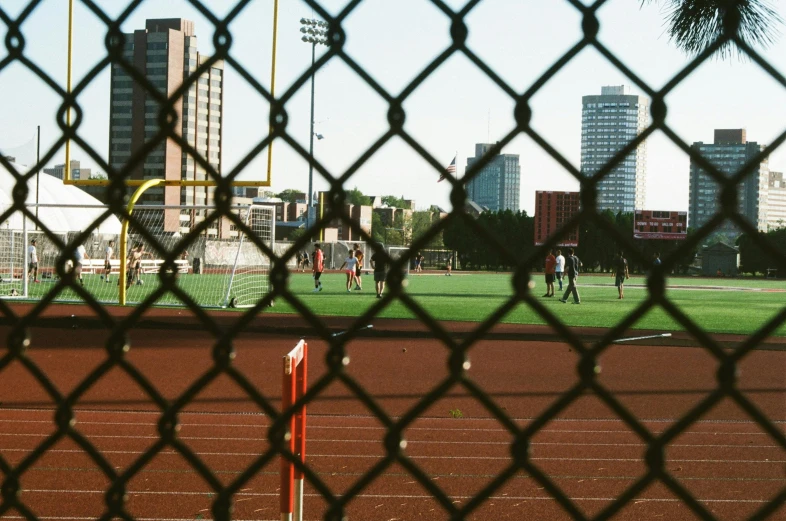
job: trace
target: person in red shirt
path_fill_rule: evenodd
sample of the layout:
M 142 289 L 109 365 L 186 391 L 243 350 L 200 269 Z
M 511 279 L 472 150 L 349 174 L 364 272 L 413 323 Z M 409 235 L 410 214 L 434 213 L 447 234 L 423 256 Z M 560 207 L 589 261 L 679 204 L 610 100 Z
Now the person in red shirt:
M 554 283 L 556 270 L 556 266 L 557 262 L 554 254 L 554 250 L 551 250 L 545 260 L 545 279 L 547 290 L 546 294 L 542 297 L 554 297 Z
M 322 284 L 320 280 L 320 277 L 324 269 L 324 255 L 321 249 L 320 244 L 315 244 L 315 248 L 314 252 L 312 256 L 313 262 L 313 275 L 315 286 L 313 292 L 317 292 L 322 291 Z

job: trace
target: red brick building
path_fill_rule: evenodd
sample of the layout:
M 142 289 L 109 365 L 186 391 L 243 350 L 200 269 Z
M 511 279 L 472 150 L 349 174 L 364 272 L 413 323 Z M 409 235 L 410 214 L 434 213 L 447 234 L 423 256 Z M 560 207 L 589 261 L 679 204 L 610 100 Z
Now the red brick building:
M 551 235 L 560 229 L 576 214 L 580 211 L 580 192 L 570 192 L 536 191 L 534 245 L 543 245 Z M 578 246 L 578 227 L 574 227 L 567 235 L 563 235 L 557 244 L 561 246 Z

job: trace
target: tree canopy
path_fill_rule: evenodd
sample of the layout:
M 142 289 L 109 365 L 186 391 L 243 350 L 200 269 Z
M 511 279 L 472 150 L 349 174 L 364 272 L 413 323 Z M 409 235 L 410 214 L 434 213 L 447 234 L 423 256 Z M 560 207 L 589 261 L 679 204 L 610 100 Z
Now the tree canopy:
M 371 198 L 365 195 L 355 186 L 353 189 L 346 192 L 346 202 L 353 205 L 371 205 Z
M 403 197 L 400 198 L 392 195 L 386 195 L 381 197 L 381 200 L 384 205 L 395 208 L 404 208 L 407 206 Z
M 287 189 L 277 194 L 277 197 L 288 203 L 296 203 L 301 195 L 302 197 L 302 192 L 298 190 L 292 189 Z

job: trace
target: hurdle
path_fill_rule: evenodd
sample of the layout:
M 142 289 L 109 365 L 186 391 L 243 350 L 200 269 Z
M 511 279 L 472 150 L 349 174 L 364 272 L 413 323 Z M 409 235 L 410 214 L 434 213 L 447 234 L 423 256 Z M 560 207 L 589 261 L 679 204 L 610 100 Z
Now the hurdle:
M 282 411 L 287 411 L 305 394 L 307 386 L 307 343 L 301 339 L 293 350 L 283 357 L 284 363 L 282 393 Z M 303 517 L 304 475 L 300 469 L 296 469 L 291 460 L 281 457 L 281 480 L 280 499 L 281 521 L 302 521 Z M 306 425 L 306 406 L 302 404 L 289 420 L 290 439 L 288 441 L 288 448 L 290 452 L 296 455 L 301 463 L 305 463 Z

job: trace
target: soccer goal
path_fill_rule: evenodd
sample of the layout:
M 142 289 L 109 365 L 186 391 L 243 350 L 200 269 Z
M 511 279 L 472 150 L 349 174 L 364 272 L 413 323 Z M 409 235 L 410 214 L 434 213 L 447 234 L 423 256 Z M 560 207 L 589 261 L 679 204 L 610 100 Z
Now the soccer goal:
M 275 207 L 256 205 L 233 207 L 233 211 L 249 230 L 251 235 L 225 216 L 211 219 L 214 208 L 209 206 L 169 206 L 137 205 L 133 212 L 135 219 L 130 223 L 127 244 L 127 286 L 126 302 L 133 303 L 146 297 L 151 290 L 146 286 L 159 284 L 161 269 L 175 272 L 179 289 L 183 290 L 196 302 L 205 307 L 251 307 L 270 291 L 269 272 L 272 261 L 269 255 L 255 243 L 259 242 L 271 251 L 275 249 Z M 181 304 L 180 299 L 169 292 L 158 299 L 157 304 Z M 155 242 L 148 241 L 141 228 L 152 234 Z M 134 250 L 140 247 L 141 255 L 134 256 Z M 169 267 L 163 267 L 166 259 L 170 259 Z M 192 235 L 199 228 L 199 235 Z
M 93 249 L 95 243 L 99 242 L 104 235 L 109 235 L 110 221 L 114 220 L 119 231 L 119 221 L 113 216 L 101 216 L 107 211 L 105 206 L 87 206 L 40 204 L 42 205 L 27 205 L 31 212 L 38 214 L 41 221 L 47 229 L 46 233 L 20 211 L 11 213 L 0 227 L 0 298 L 40 299 L 58 279 L 58 266 L 73 269 L 72 249 L 62 247 L 75 242 L 80 233 L 74 226 L 87 219 L 95 220 L 99 226 L 82 242 L 86 252 Z M 58 293 L 55 301 L 77 301 L 73 291 L 65 290 Z
M 269 272 L 271 261 L 269 255 L 262 250 L 243 233 L 239 233 L 238 244 L 229 250 L 230 254 L 234 251 L 234 258 L 222 306 L 243 307 L 252 307 L 270 291 L 269 278 Z M 240 212 L 240 216 L 245 225 L 251 230 L 252 235 L 272 251 L 275 249 L 275 208 L 268 206 L 253 205 Z
M 121 271 L 125 272 L 127 281 L 126 304 L 140 303 L 161 287 L 162 274 L 176 277 L 177 288 L 202 307 L 225 307 L 232 302 L 239 306 L 251 306 L 270 291 L 269 278 L 271 257 L 254 243 L 257 242 L 275 252 L 275 208 L 270 206 L 252 205 L 236 206 L 231 209 L 251 232 L 253 239 L 227 216 L 215 217 L 213 206 L 136 205 L 129 222 L 125 263 L 120 257 L 121 222 L 102 205 L 83 206 L 67 205 L 39 205 L 40 217 L 46 222 L 51 233 L 36 230 L 32 221 L 21 219 L 5 221 L 0 231 L 0 298 L 18 298 L 38 300 L 44 297 L 59 280 L 59 273 L 64 270 L 75 278 L 75 282 L 101 303 L 119 303 L 119 285 Z M 156 305 L 184 306 L 183 299 L 172 290 L 157 296 Z M 55 302 L 82 302 L 82 297 L 70 287 L 56 293 Z M 32 239 L 36 239 L 37 271 L 27 278 Z M 90 224 L 99 220 L 99 226 L 88 236 L 79 241 L 84 224 L 78 221 L 80 217 Z M 77 277 L 75 262 L 77 243 L 84 249 Z
M 414 254 L 410 254 L 411 249 L 407 247 L 393 246 L 389 246 L 387 249 L 388 254 L 393 261 L 396 261 L 401 258 L 405 256 L 411 256 L 404 264 L 402 272 L 405 277 L 410 275 L 410 267 L 414 261 Z
M 4 296 L 20 296 L 23 291 L 22 284 L 26 273 L 24 249 L 25 245 L 24 235 L 21 231 L 13 230 L 7 227 L 4 229 L 0 228 L 0 293 Z

